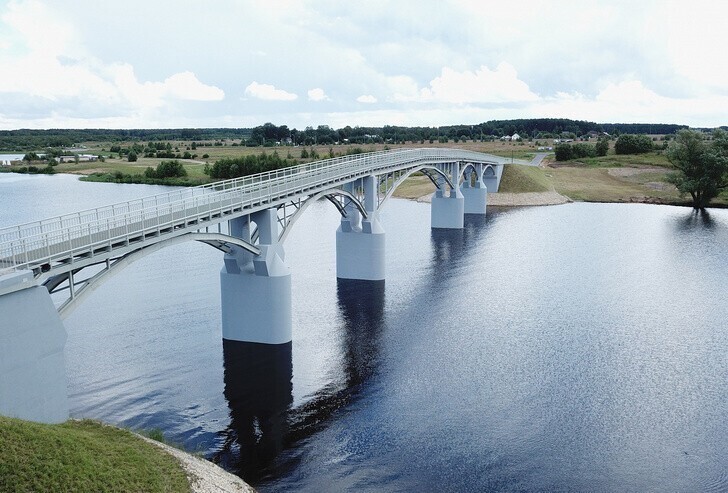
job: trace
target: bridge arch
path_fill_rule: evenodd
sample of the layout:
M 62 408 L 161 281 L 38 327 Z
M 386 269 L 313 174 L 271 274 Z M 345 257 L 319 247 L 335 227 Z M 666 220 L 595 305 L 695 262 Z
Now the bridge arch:
M 459 174 L 458 183 L 461 183 L 465 175 L 469 170 L 475 173 L 478 181 L 482 180 L 486 178 L 494 178 L 498 175 L 493 164 L 487 163 L 479 163 L 465 162 L 462 167 Z M 479 173 L 477 164 L 481 166 Z
M 325 198 L 334 205 L 343 217 L 347 217 L 346 209 L 348 205 L 352 204 L 365 219 L 368 215 L 364 206 L 357 196 L 343 189 L 333 188 L 312 195 L 303 200 L 292 215 L 287 217 L 284 216 L 283 223 L 283 229 L 279 237 L 279 242 L 284 243 L 292 227 L 298 219 L 309 206 L 320 199 Z M 343 203 L 338 201 L 342 199 Z
M 260 254 L 259 248 L 238 238 L 218 233 L 189 233 L 167 239 L 163 241 L 143 246 L 113 260 L 108 260 L 100 271 L 90 277 L 79 282 L 82 286 L 76 290 L 73 270 L 48 278 L 43 284 L 51 295 L 65 289 L 69 289 L 69 296 L 58 308 L 58 312 L 62 319 L 66 318 L 74 309 L 100 286 L 130 264 L 164 248 L 191 241 L 197 241 L 213 247 L 226 253 L 232 251 L 236 246 L 256 255 Z M 68 283 L 68 287 L 63 287 L 64 283 Z M 85 268 L 81 267 L 77 272 Z
M 423 165 L 406 171 L 395 179 L 394 183 L 389 187 L 387 189 L 385 194 L 380 201 L 378 208 L 381 209 L 386 201 L 391 197 L 396 189 L 408 178 L 413 174 L 417 172 L 424 171 L 424 173 L 439 190 L 440 185 L 434 177 L 433 174 L 440 176 L 453 190 L 455 188 L 449 176 L 445 172 L 434 165 Z

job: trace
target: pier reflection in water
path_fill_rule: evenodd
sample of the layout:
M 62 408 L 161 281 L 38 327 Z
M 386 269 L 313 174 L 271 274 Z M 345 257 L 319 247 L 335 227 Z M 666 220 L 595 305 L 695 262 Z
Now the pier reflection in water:
M 335 412 L 355 399 L 361 387 L 376 371 L 380 349 L 380 336 L 383 330 L 385 281 L 365 281 L 337 279 L 337 299 L 343 325 L 342 330 L 343 378 L 324 388 L 297 408 L 293 408 L 293 386 L 292 343 L 271 345 L 223 340 L 225 397 L 230 410 L 230 424 L 221 434 L 224 438 L 222 448 L 212 455 L 212 460 L 253 484 L 278 476 L 292 469 L 298 461 L 297 456 L 282 453 L 294 444 L 314 434 Z
M 288 414 L 292 399 L 292 343 L 273 345 L 223 340 L 225 397 L 230 409 L 230 425 L 222 433 L 225 437 L 222 449 L 213 455 L 213 461 L 251 482 L 258 481 L 268 466 L 283 449 L 288 433 Z

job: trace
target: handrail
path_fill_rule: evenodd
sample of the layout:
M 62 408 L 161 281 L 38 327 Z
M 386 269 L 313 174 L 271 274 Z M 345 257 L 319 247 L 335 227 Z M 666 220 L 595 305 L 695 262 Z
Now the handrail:
M 243 208 L 278 200 L 283 196 L 300 193 L 323 184 L 351 179 L 422 161 L 465 161 L 499 163 L 505 162 L 505 158 L 460 149 L 423 148 L 355 154 L 302 164 L 285 168 L 173 191 L 0 229 L 0 270 L 4 269 L 3 261 L 13 263 L 9 268 L 17 269 L 39 259 L 52 258 L 51 246 L 61 243 L 74 250 L 105 243 L 149 230 L 151 223 L 158 231 L 174 226 L 177 221 L 196 218 L 224 207 L 238 205 Z M 88 243 L 75 245 L 75 240 L 86 238 Z M 37 252 L 38 257 L 30 258 L 29 252 Z

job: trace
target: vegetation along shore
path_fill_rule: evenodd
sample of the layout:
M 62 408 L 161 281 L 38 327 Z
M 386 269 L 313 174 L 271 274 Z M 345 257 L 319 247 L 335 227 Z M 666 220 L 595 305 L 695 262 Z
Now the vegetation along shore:
M 675 163 L 679 156 L 669 149 L 676 148 L 686 128 L 676 125 L 603 124 L 560 119 L 489 121 L 477 126 L 350 128 L 334 130 L 326 126 L 298 131 L 269 123 L 252 129 L 199 129 L 119 131 L 88 130 L 3 132 L 0 136 L 0 150 L 25 151 L 25 159 L 0 168 L 4 171 L 39 173 L 70 173 L 83 175 L 83 180 L 123 183 L 141 183 L 192 186 L 342 155 L 384 150 L 420 147 L 450 147 L 490 153 L 518 160 L 529 160 L 538 154 L 547 154 L 539 166 L 506 165 L 499 195 L 490 197 L 490 205 L 526 205 L 559 203 L 563 201 L 632 202 L 690 205 L 697 201 L 690 195 L 690 180 L 676 181 Z M 432 186 L 427 178 L 414 176 L 394 194 L 406 198 L 419 199 L 433 192 Z M 711 132 L 692 132 L 705 142 L 703 151 L 719 151 L 724 138 L 715 139 Z M 725 183 L 720 183 L 709 200 L 711 206 L 728 207 Z M 645 131 L 662 132 L 658 134 L 628 133 Z

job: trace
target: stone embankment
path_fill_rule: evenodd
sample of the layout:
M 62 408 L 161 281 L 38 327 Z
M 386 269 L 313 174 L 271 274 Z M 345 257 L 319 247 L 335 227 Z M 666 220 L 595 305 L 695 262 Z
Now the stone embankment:
M 230 473 L 213 463 L 200 457 L 195 456 L 183 451 L 157 441 L 142 437 L 145 440 L 161 448 L 175 457 L 186 472 L 192 493 L 256 493 L 254 489 L 240 478 Z

